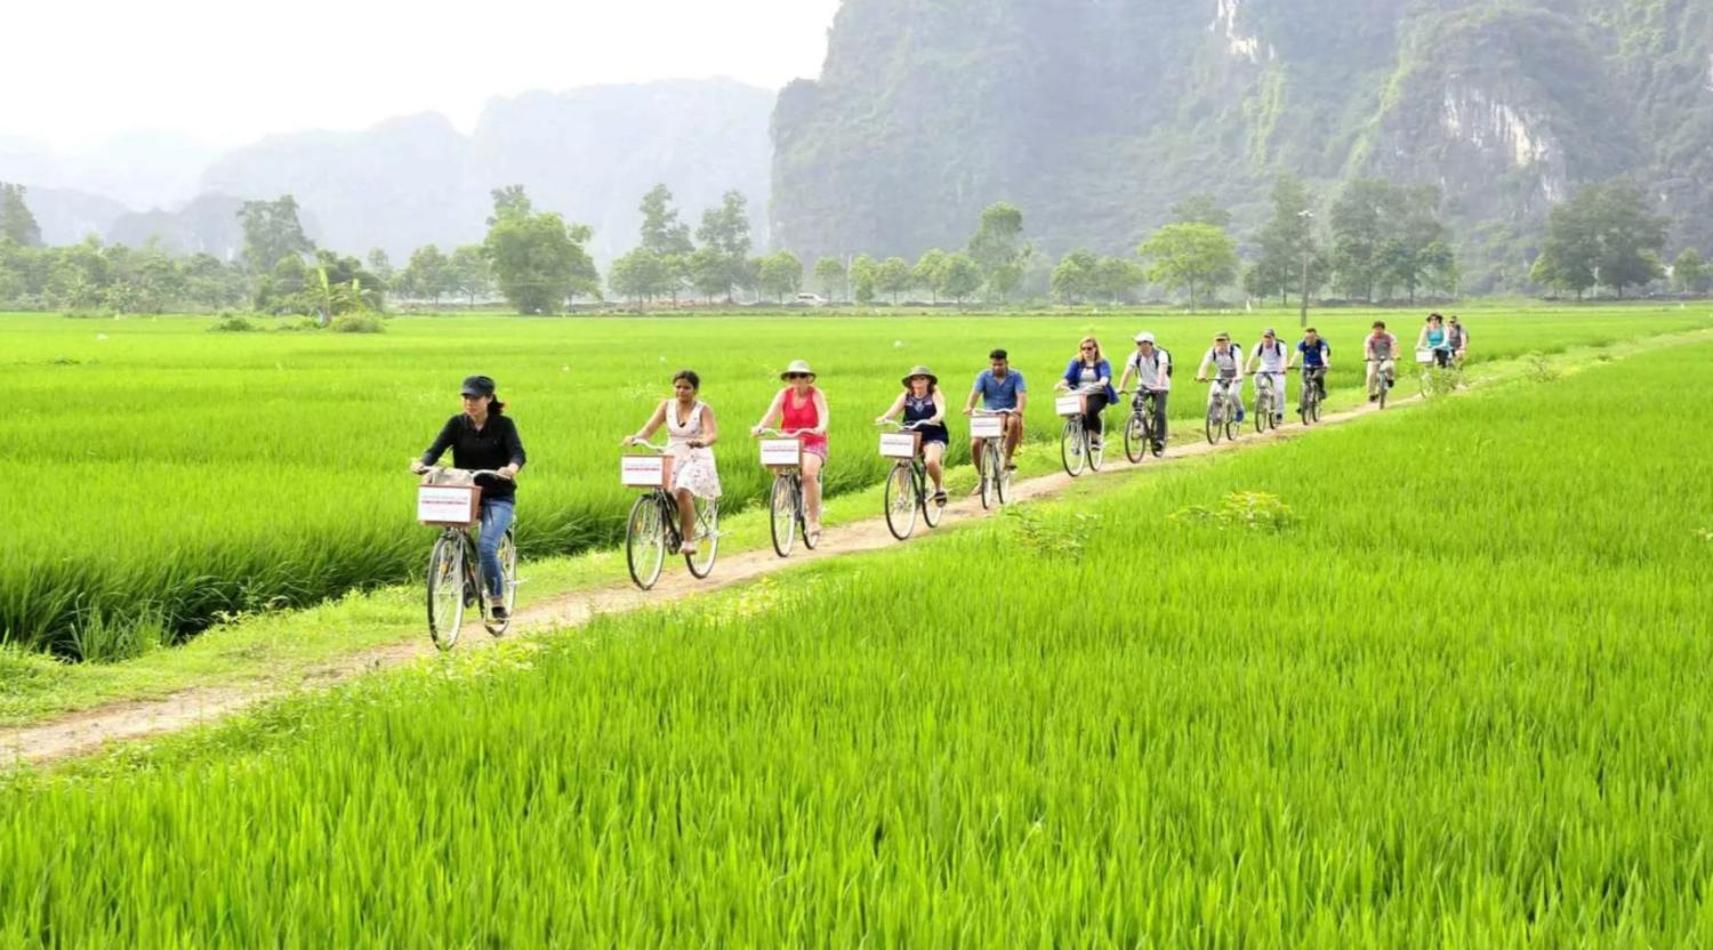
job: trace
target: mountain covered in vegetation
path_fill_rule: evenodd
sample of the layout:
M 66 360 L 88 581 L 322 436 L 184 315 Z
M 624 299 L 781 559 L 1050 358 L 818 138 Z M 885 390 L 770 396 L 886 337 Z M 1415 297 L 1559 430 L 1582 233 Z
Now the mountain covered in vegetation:
M 1005 199 L 1025 210 L 1030 237 L 1049 254 L 1080 246 L 1128 252 L 1187 195 L 1209 191 L 1234 211 L 1240 233 L 1264 218 L 1269 184 L 1281 172 L 1303 176 L 1327 198 L 1339 182 L 1367 176 L 1438 188 L 1473 291 L 1519 284 L 1548 209 L 1580 184 L 1625 176 L 1643 184 L 1674 224 L 1674 244 L 1713 245 L 1713 23 L 1713 0 L 1190 0 L 845 0 L 835 21 L 821 78 L 787 86 L 774 112 L 772 241 L 808 257 L 849 252 L 914 255 L 930 247 L 962 247 L 987 204 Z

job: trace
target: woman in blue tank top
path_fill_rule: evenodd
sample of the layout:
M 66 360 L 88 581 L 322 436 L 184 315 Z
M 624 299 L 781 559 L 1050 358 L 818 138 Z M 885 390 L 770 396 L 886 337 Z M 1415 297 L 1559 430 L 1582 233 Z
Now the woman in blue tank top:
M 1434 312 L 1429 317 L 1418 339 L 1417 350 L 1432 349 L 1435 364 L 1442 368 L 1449 366 L 1452 353 L 1451 341 L 1444 324 L 1443 316 Z

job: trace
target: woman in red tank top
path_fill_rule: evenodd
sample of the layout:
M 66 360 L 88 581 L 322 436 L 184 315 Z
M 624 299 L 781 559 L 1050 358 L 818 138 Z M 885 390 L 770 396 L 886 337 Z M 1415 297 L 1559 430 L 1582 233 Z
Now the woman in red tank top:
M 827 435 L 829 414 L 825 395 L 814 386 L 816 376 L 806 361 L 796 360 L 780 376 L 788 385 L 777 394 L 759 423 L 751 431 L 758 436 L 761 430 L 775 426 L 788 433 L 801 432 L 799 437 L 803 447 L 802 474 L 807 533 L 818 535 L 821 529 L 821 492 L 820 473 L 828 455 Z

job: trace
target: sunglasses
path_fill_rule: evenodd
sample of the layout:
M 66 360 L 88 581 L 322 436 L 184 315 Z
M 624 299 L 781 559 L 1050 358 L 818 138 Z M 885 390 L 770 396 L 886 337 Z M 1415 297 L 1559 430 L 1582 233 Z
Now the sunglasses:
M 808 379 L 812 378 L 812 374 L 798 373 L 790 373 L 785 375 L 788 380 Z
M 484 394 L 461 393 L 460 395 L 463 400 L 478 400 L 486 397 Z
M 1091 345 L 1086 345 L 1079 348 L 1083 351 L 1087 352 L 1096 350 L 1096 347 Z

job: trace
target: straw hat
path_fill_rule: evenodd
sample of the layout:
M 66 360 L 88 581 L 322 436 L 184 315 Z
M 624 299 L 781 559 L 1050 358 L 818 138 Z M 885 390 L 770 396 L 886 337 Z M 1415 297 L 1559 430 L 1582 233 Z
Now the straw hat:
M 804 360 L 794 360 L 788 366 L 779 376 L 783 381 L 793 374 L 803 374 L 808 375 L 813 380 L 816 376 L 808 362 Z
M 919 364 L 912 368 L 906 376 L 902 378 L 902 383 L 905 387 L 909 386 L 911 379 L 918 377 L 924 377 L 928 379 L 932 385 L 937 386 L 938 382 L 937 377 L 927 366 Z

